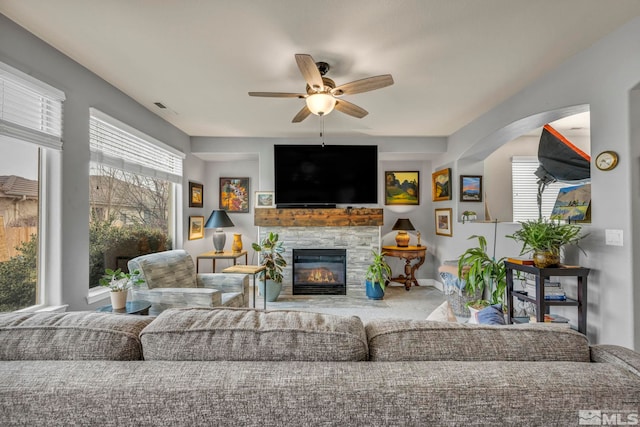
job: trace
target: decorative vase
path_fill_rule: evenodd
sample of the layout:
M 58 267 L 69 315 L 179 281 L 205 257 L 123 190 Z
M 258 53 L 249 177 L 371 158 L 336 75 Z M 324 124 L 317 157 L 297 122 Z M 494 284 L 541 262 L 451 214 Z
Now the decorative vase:
M 273 302 L 277 300 L 281 291 L 282 287 L 282 282 L 276 282 L 270 279 L 267 279 L 266 284 L 266 300 L 269 302 Z M 260 297 L 265 295 L 264 282 L 259 280 L 258 288 Z
M 126 307 L 126 304 L 128 292 L 129 291 L 126 290 L 122 291 L 111 291 L 110 293 L 112 309 L 114 310 L 123 309 Z
M 559 253 L 555 252 L 547 251 L 535 251 L 533 257 L 534 265 L 539 268 L 554 267 L 558 266 L 560 259 Z
M 410 236 L 407 232 L 407 231 L 400 230 L 397 234 L 395 239 L 398 247 L 407 247 L 409 246 Z
M 241 252 L 243 248 L 242 239 L 242 235 L 240 234 L 233 234 L 232 251 L 236 253 Z
M 366 288 L 366 294 L 369 299 L 380 300 L 384 298 L 384 291 L 381 286 L 379 282 L 372 282 L 366 279 L 365 284 Z

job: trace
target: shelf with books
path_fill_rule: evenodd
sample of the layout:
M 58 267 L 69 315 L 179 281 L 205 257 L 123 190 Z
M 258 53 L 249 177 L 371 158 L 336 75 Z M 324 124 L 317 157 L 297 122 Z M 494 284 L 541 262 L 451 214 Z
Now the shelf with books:
M 535 305 L 537 322 L 544 322 L 545 315 L 549 315 L 549 307 L 554 306 L 575 306 L 578 310 L 578 331 L 586 335 L 587 303 L 587 279 L 590 269 L 576 266 L 569 267 L 543 268 L 505 261 L 507 285 L 507 317 L 508 323 L 520 323 L 514 317 L 514 298 L 529 302 Z M 577 281 L 577 298 L 568 298 L 559 281 L 550 280 L 553 277 L 575 277 Z M 524 280 L 522 280 L 524 290 L 515 290 L 513 285 L 514 279 L 514 271 L 528 273 Z

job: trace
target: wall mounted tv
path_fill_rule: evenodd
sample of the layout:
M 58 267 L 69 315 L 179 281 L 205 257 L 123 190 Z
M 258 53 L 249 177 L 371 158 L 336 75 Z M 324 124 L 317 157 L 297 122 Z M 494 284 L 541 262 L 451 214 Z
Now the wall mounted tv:
M 378 153 L 377 146 L 369 145 L 274 145 L 275 197 L 277 207 L 334 207 L 338 204 L 353 205 L 378 204 Z

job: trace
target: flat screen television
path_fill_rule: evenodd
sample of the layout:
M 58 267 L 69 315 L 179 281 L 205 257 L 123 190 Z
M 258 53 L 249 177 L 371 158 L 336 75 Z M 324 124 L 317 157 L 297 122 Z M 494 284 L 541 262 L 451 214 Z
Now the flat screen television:
M 378 203 L 378 153 L 377 146 L 371 145 L 274 145 L 275 197 L 275 202 L 278 207 L 334 207 L 339 204 L 353 205 Z

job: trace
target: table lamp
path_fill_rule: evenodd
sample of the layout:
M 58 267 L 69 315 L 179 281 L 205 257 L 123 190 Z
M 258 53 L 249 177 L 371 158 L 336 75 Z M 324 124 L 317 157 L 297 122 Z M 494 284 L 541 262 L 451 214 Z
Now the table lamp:
M 213 210 L 205 225 L 205 229 L 215 228 L 215 231 L 213 235 L 213 243 L 216 253 L 223 253 L 226 240 L 226 233 L 221 229 L 224 227 L 233 227 L 234 225 L 225 210 Z
M 396 222 L 392 228 L 392 230 L 398 230 L 395 240 L 398 247 L 408 247 L 409 243 L 410 237 L 407 231 L 416 230 L 408 218 L 399 218 Z

